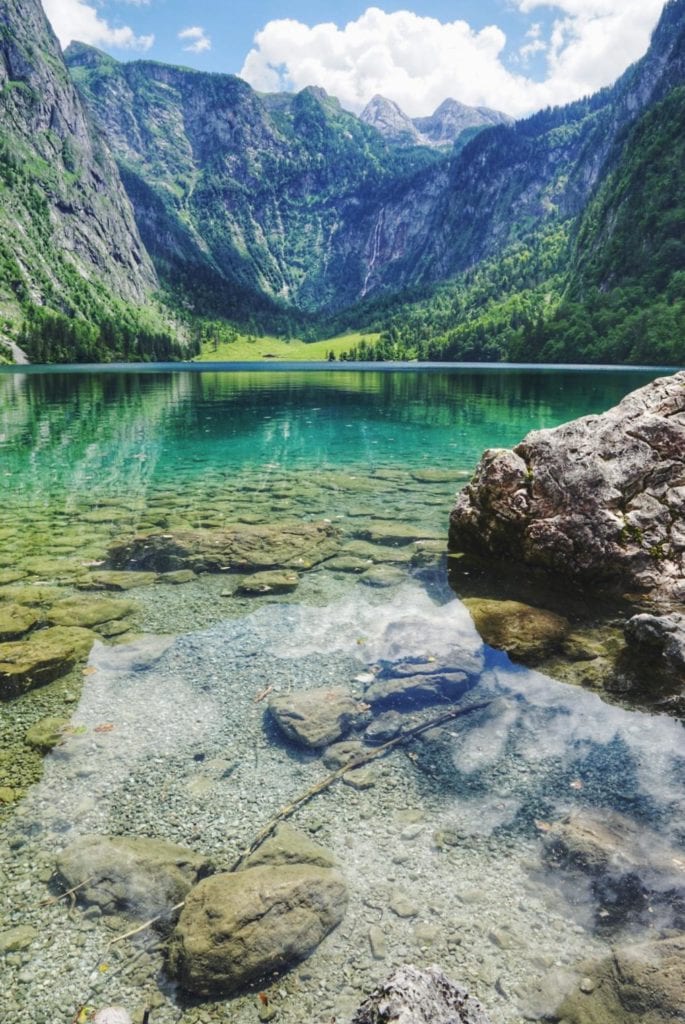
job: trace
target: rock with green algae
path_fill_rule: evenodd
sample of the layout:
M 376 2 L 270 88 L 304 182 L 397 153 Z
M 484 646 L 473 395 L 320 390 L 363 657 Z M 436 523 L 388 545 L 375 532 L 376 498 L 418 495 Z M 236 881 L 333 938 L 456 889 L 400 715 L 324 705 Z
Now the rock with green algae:
M 134 602 L 110 598 L 91 598 L 72 596 L 63 599 L 54 604 L 45 615 L 48 621 L 56 625 L 90 627 L 125 618 L 137 609 Z
M 434 529 L 403 522 L 384 521 L 376 520 L 357 529 L 356 532 L 360 537 L 373 543 L 385 545 L 407 544 L 414 541 L 429 539 L 439 541 L 443 540 L 443 533 Z
M 531 664 L 539 663 L 562 649 L 564 643 L 571 631 L 571 625 L 567 619 L 553 612 L 516 601 L 478 598 L 465 598 L 463 602 L 467 607 L 484 642 L 495 648 L 506 651 L 513 660 Z
M 0 605 L 0 642 L 15 639 L 26 633 L 38 623 L 40 617 L 25 605 L 9 603 Z
M 124 591 L 153 584 L 157 579 L 157 574 L 145 572 L 133 572 L 111 570 L 91 572 L 88 577 L 78 582 L 78 588 L 84 590 L 101 590 Z
M 264 976 L 270 976 L 305 958 L 343 918 L 347 902 L 347 886 L 339 871 L 308 864 L 250 867 L 238 872 L 216 874 L 202 881 L 190 891 L 169 945 L 168 966 L 185 990 L 199 996 L 229 995 Z
M 28 746 L 43 753 L 47 753 L 63 739 L 65 728 L 70 724 L 68 719 L 57 717 L 45 717 L 32 725 L 26 732 L 25 741 Z
M 109 561 L 114 568 L 137 569 L 165 572 L 186 569 L 201 572 L 229 572 L 242 573 L 270 569 L 307 569 L 333 556 L 338 550 L 339 531 L 328 521 L 292 522 L 258 525 L 242 524 L 213 529 L 183 530 L 167 533 L 149 533 L 115 543 L 109 550 Z
M 332 853 L 289 824 L 285 822 L 279 825 L 274 835 L 261 844 L 242 864 L 240 870 L 256 867 L 307 864 L 322 868 L 336 868 L 336 860 Z
M 0 699 L 10 699 L 41 685 L 51 682 L 70 671 L 81 660 L 87 658 L 95 638 L 92 631 L 78 627 L 56 626 L 35 631 L 26 639 L 0 644 Z
M 0 588 L 0 601 L 8 601 L 32 607 L 39 607 L 53 604 L 63 596 L 63 592 L 60 588 L 43 584 L 30 584 L 5 586 Z
M 248 596 L 259 596 L 265 594 L 280 594 L 291 593 L 299 586 L 300 578 L 296 572 L 287 570 L 279 571 L 274 570 L 255 573 L 246 577 L 241 581 L 236 590 L 237 594 Z
M 38 936 L 37 930 L 31 926 L 27 925 L 19 925 L 4 931 L 0 932 L 0 955 L 5 955 L 9 953 L 21 952 L 28 949 Z
M 79 884 L 78 900 L 85 905 L 96 904 L 106 914 L 123 913 L 131 917 L 145 919 L 160 914 L 167 914 L 174 906 L 182 901 L 195 883 L 210 872 L 211 867 L 207 858 L 191 850 L 164 840 L 138 837 L 91 836 L 79 837 L 57 857 L 57 871 L 67 890 Z
M 616 947 L 609 956 L 600 960 L 582 964 L 580 969 L 584 977 L 579 987 L 565 998 L 555 1014 L 555 1019 L 562 1019 L 570 1024 L 677 1024 L 685 1019 L 685 932 L 653 941 L 637 942 Z

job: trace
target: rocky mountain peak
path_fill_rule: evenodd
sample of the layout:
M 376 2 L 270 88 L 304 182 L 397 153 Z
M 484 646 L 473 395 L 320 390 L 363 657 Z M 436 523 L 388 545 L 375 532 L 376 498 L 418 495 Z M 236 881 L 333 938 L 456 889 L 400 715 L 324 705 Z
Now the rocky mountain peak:
M 369 102 L 360 115 L 360 119 L 378 130 L 387 141 L 397 144 L 410 145 L 421 145 L 422 141 L 420 134 L 412 121 L 395 102 L 380 95 L 376 94 Z

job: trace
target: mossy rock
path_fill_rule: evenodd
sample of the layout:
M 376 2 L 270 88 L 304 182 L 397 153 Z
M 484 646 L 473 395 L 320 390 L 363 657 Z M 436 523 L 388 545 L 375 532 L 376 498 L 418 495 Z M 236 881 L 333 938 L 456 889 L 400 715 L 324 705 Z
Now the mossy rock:
M 68 719 L 57 717 L 46 717 L 35 723 L 27 730 L 25 741 L 30 747 L 43 753 L 47 753 L 62 740 L 65 728 L 70 724 Z
M 47 614 L 48 621 L 58 626 L 69 626 L 92 627 L 124 618 L 136 610 L 134 602 L 108 598 L 91 599 L 83 597 L 73 596 L 64 599 L 54 604 Z
M 9 699 L 50 682 L 64 675 L 89 654 L 95 635 L 89 630 L 82 628 L 57 626 L 35 631 L 27 639 L 0 644 L 0 699 Z
M 301 580 L 296 572 L 287 571 L 268 571 L 256 573 L 244 578 L 236 589 L 236 593 L 247 596 L 259 596 L 265 594 L 281 594 L 294 592 Z
M 567 619 L 555 613 L 516 601 L 475 598 L 465 598 L 463 602 L 470 612 L 476 627 L 484 642 L 495 648 L 507 652 L 512 660 L 535 665 L 561 650 L 571 631 L 571 625 Z
M 124 591 L 154 584 L 157 579 L 157 574 L 150 572 L 144 572 L 107 570 L 109 571 L 94 571 L 78 583 L 78 590 L 99 590 Z
M 52 604 L 63 596 L 63 591 L 58 587 L 41 584 L 33 584 L 29 584 L 0 587 L 0 601 L 10 601 L 18 604 L 38 607 Z
M 0 586 L 11 584 L 23 579 L 28 575 L 25 571 L 18 569 L 9 568 L 5 569 L 0 569 Z
M 25 605 L 8 603 L 9 604 L 0 604 L 0 642 L 8 641 L 22 636 L 34 627 L 39 621 L 38 615 Z

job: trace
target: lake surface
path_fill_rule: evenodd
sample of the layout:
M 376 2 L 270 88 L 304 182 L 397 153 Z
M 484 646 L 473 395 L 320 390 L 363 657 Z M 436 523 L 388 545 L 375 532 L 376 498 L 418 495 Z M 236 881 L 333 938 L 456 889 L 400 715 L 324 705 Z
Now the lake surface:
M 45 625 L 88 626 L 98 635 L 87 664 L 0 706 L 1 932 L 22 925 L 34 928 L 29 942 L 0 959 L 0 990 L 11 995 L 2 1021 L 71 1022 L 82 1005 L 152 1006 L 151 1024 L 258 1020 L 254 991 L 227 1001 L 187 1002 L 167 976 L 156 932 L 109 946 L 132 923 L 61 902 L 45 904 L 57 852 L 87 834 L 149 836 L 181 843 L 228 867 L 276 812 L 327 774 L 320 752 L 303 750 L 284 739 L 264 712 L 269 695 L 339 684 L 361 701 L 374 671 L 417 658 L 456 671 L 468 664 L 474 683 L 467 699 L 489 706 L 396 750 L 374 764 L 369 788 L 337 784 L 299 810 L 290 822 L 335 853 L 349 888 L 346 918 L 308 960 L 267 986 L 279 1022 L 345 1022 L 366 993 L 398 963 L 437 964 L 481 998 L 496 1024 L 516 1024 L 554 1010 L 563 991 L 577 989 L 581 962 L 634 935 L 653 936 L 672 923 L 666 903 L 656 901 L 649 921 L 629 907 L 605 907 L 591 883 L 550 866 L 541 853 L 545 831 L 569 811 L 618 812 L 681 850 L 685 841 L 685 753 L 681 726 L 672 719 L 607 703 L 597 695 L 519 665 L 483 644 L 465 607 L 448 587 L 444 547 L 449 509 L 484 449 L 514 445 L 525 433 L 608 408 L 661 373 L 655 370 L 471 367 L 326 369 L 244 367 L 227 371 L 203 367 L 0 372 L 0 605 L 34 609 L 33 641 Z M 113 546 L 132 536 L 321 521 L 335 528 L 335 550 L 304 572 L 294 593 L 244 597 L 242 573 L 203 573 L 181 583 L 159 575 L 123 592 L 96 589 Z M 48 715 L 68 720 L 60 743 L 44 758 L 24 739 L 29 728 Z M 444 703 L 413 706 L 404 723 L 421 724 L 445 710 Z M 369 929 L 381 931 L 384 949 L 371 950 Z

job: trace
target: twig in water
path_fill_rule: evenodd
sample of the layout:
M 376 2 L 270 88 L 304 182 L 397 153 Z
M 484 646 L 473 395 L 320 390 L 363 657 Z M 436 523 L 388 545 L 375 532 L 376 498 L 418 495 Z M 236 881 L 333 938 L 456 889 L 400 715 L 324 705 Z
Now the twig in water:
M 184 906 L 185 901 L 182 901 L 175 905 L 167 911 L 152 918 L 141 925 L 129 931 L 110 940 L 107 946 L 108 948 L 124 939 L 129 938 L 145 930 L 163 918 Z
M 270 685 L 256 695 L 254 699 L 253 703 L 257 704 L 264 700 L 274 689 L 273 685 Z
M 39 906 L 49 905 L 57 902 L 73 894 L 85 886 L 96 877 L 96 875 L 92 875 L 87 878 L 72 888 L 57 896 L 52 896 L 42 901 Z

